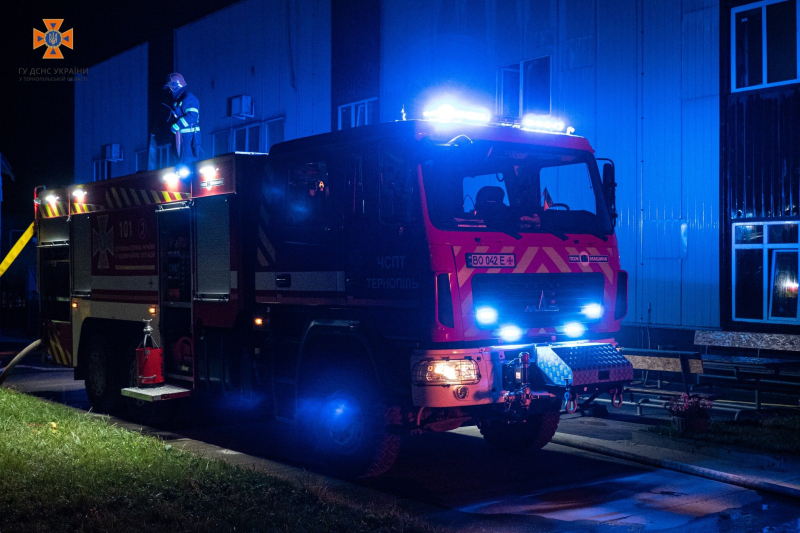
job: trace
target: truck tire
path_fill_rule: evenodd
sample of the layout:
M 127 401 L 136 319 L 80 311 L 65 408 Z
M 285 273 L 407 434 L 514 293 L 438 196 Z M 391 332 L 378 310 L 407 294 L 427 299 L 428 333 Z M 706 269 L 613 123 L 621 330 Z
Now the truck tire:
M 505 452 L 522 452 L 539 450 L 551 441 L 557 429 L 560 418 L 560 411 L 548 411 L 543 413 L 529 416 L 524 424 L 520 422 L 508 423 L 498 419 L 483 421 L 480 426 L 480 431 L 489 446 Z
M 400 436 L 387 431 L 388 426 L 401 425 L 401 413 L 399 407 L 391 406 L 379 395 L 374 380 L 367 378 L 360 372 L 351 372 L 322 375 L 318 372 L 304 379 L 298 395 L 297 417 L 301 449 L 305 459 L 311 458 L 315 464 L 327 473 L 343 477 L 368 477 L 377 476 L 387 471 L 394 463 L 400 447 Z
M 122 387 L 121 365 L 119 361 L 114 358 L 114 346 L 106 335 L 94 335 L 89 341 L 84 357 L 86 358 L 85 369 L 85 388 L 90 403 L 95 411 L 111 414 L 116 414 L 125 406 L 120 392 Z

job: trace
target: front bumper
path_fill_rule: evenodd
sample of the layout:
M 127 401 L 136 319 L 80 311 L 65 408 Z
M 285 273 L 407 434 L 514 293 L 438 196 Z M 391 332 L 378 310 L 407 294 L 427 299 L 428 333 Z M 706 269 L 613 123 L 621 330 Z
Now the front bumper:
M 529 381 L 528 386 L 533 401 L 562 395 L 567 391 L 577 394 L 587 391 L 606 390 L 631 381 L 633 377 L 633 366 L 609 343 L 573 342 L 544 344 L 504 345 L 465 349 L 423 350 L 414 352 L 411 362 L 412 370 L 428 362 L 435 366 L 436 362 L 446 361 L 469 360 L 474 362 L 478 370 L 477 382 L 434 384 L 422 383 L 417 379 L 412 385 L 412 398 L 414 406 L 432 408 L 463 407 L 501 403 L 505 402 L 506 394 L 514 389 L 509 383 L 509 375 L 513 376 L 521 354 L 525 352 L 530 353 Z

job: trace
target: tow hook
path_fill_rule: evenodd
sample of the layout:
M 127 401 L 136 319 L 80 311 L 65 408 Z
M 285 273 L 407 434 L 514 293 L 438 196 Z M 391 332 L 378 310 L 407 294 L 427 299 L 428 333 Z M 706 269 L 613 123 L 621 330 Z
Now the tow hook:
M 611 398 L 611 403 L 612 407 L 616 408 L 620 408 L 622 406 L 623 400 L 622 392 L 615 388 L 609 391 Z
M 565 401 L 565 408 L 566 412 L 570 414 L 574 414 L 578 409 L 578 405 L 579 395 L 568 388 L 564 395 Z
M 530 352 L 521 352 L 520 357 L 521 387 L 513 391 L 504 392 L 504 399 L 507 413 L 513 411 L 515 407 L 521 410 L 527 410 L 530 406 L 533 396 L 529 384 L 529 376 Z

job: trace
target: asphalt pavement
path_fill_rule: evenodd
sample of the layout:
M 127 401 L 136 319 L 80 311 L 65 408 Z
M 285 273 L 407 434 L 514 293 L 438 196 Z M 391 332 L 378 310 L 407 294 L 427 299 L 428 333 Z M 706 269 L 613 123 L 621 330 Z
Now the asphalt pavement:
M 800 500 L 789 499 L 660 468 L 656 468 L 551 443 L 537 454 L 505 455 L 487 447 L 476 428 L 464 428 L 446 433 L 433 433 L 406 439 L 396 465 L 381 477 L 364 480 L 357 485 L 305 472 L 287 452 L 291 427 L 283 423 L 253 419 L 259 407 L 257 400 L 250 402 L 232 401 L 227 408 L 192 418 L 184 417 L 166 427 L 144 428 L 192 452 L 218 457 L 271 473 L 308 482 L 309 476 L 358 501 L 366 500 L 399 507 L 441 526 L 466 531 L 753 531 L 800 532 Z M 636 416 L 633 408 L 624 408 L 605 418 L 591 418 L 578 415 L 564 415 L 558 432 L 638 449 L 643 453 L 658 453 L 659 442 L 640 438 L 642 424 L 652 420 Z M 25 362 L 6 382 L 7 386 L 83 410 L 90 409 L 82 381 L 74 381 L 72 371 Z M 792 482 L 800 473 L 797 464 L 758 456 L 747 473 L 768 475 Z M 670 450 L 710 467 L 734 467 L 741 459 Z M 139 426 L 118 422 L 135 429 Z

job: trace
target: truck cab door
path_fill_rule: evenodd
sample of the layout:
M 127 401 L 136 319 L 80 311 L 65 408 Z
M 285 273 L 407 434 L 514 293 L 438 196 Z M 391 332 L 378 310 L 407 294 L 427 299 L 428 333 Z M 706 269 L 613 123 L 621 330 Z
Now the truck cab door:
M 374 316 L 386 336 L 416 336 L 421 317 L 419 311 L 428 282 L 424 274 L 428 256 L 426 249 L 420 214 L 418 178 L 407 147 L 399 143 L 386 142 L 365 153 L 360 161 L 355 180 L 356 211 L 351 228 L 348 246 L 347 303 L 352 306 L 366 306 L 376 309 Z
M 273 284 L 276 301 L 280 303 L 339 305 L 344 304 L 345 275 L 343 265 L 341 208 L 345 191 L 339 172 L 334 172 L 331 157 L 325 154 L 316 155 L 293 160 L 282 169 L 285 174 L 285 199 L 282 217 L 278 224 L 280 235 L 276 248 Z

